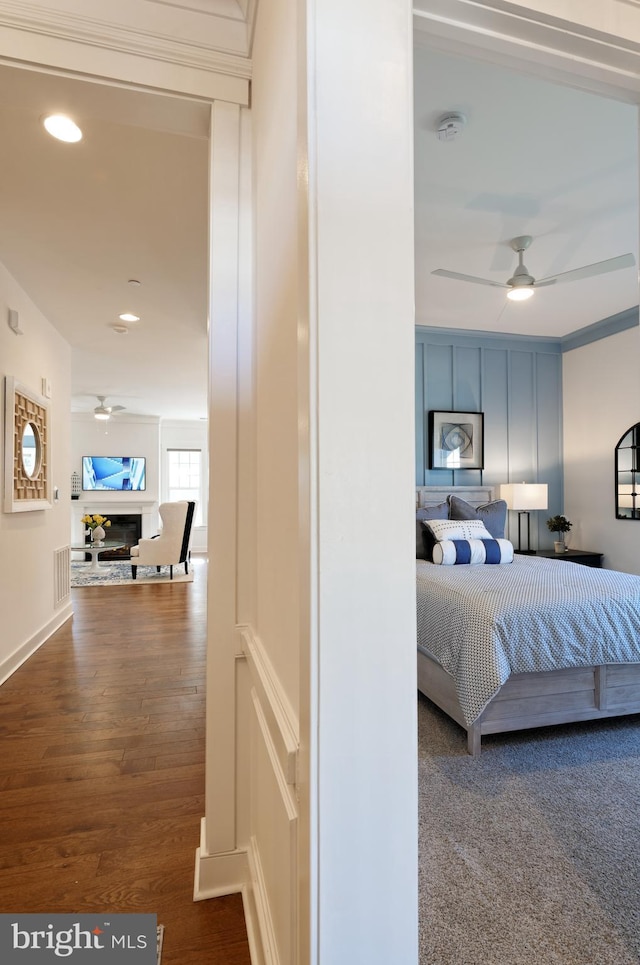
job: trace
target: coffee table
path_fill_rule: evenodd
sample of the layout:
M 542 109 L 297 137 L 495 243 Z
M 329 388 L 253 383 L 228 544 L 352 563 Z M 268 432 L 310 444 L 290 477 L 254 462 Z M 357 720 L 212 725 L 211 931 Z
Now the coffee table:
M 120 549 L 127 544 L 116 540 L 105 540 L 99 544 L 89 543 L 75 544 L 70 547 L 71 551 L 87 553 L 91 554 L 91 564 L 86 572 L 98 572 L 105 567 L 109 565 L 107 562 L 101 564 L 98 558 L 101 553 L 110 550 Z

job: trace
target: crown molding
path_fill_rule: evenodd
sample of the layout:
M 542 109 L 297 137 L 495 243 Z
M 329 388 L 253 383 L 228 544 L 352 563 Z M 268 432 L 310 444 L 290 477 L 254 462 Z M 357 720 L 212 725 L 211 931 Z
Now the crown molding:
M 452 52 L 470 50 L 474 56 L 484 56 L 508 66 L 526 69 L 527 63 L 548 68 L 550 80 L 561 80 L 569 75 L 574 85 L 580 73 L 580 87 L 621 99 L 626 89 L 628 101 L 637 102 L 637 79 L 640 72 L 640 44 L 631 38 L 631 33 L 612 34 L 584 23 L 571 22 L 538 9 L 503 0 L 413 0 L 414 40 L 420 46 L 435 47 Z M 634 8 L 640 8 L 640 0 L 616 0 L 627 6 L 640 35 L 640 21 Z
M 143 25 L 121 24 L 25 0 L 0 0 L 0 28 L 6 28 L 87 47 L 95 47 L 197 70 L 225 74 L 232 77 L 248 80 L 251 76 L 251 62 L 247 55 L 247 26 L 239 16 L 232 18 L 211 13 L 205 15 L 210 24 L 206 34 L 222 38 L 222 43 L 214 45 L 187 38 L 170 34 L 152 30 Z M 190 12 L 179 3 L 163 6 L 180 7 L 184 14 Z M 234 0 L 230 0 L 231 6 L 237 13 L 242 13 Z M 198 10 L 199 19 L 204 15 Z
M 232 19 L 244 20 L 246 15 L 245 9 L 248 0 L 146 0 L 147 3 L 179 9 L 182 13 L 186 11 L 211 16 L 222 16 Z

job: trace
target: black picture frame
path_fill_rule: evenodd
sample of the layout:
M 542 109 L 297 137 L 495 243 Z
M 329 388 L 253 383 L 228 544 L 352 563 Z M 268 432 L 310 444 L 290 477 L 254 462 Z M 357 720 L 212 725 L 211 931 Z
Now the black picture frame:
M 484 468 L 484 413 L 437 410 L 430 410 L 428 422 L 429 430 L 429 468 L 453 470 Z

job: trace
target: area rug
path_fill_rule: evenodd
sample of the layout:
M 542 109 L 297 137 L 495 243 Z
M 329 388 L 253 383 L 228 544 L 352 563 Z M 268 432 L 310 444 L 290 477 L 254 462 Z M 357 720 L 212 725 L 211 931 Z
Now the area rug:
M 162 567 L 161 572 L 157 572 L 155 567 L 139 567 L 136 581 L 131 578 L 131 563 L 125 562 L 103 563 L 98 573 L 90 571 L 91 563 L 71 561 L 70 587 L 138 585 L 154 583 L 172 584 L 189 582 L 193 582 L 193 569 L 191 565 L 189 574 L 184 574 L 184 565 L 174 566 L 173 580 L 170 580 L 169 567 Z
M 164 925 L 157 925 L 157 965 L 161 965 L 161 961 L 162 949 L 164 933 Z
M 483 750 L 479 759 L 467 755 L 465 733 L 424 697 L 419 698 L 420 965 L 638 965 L 640 954 L 640 716 L 544 728 L 483 738 Z

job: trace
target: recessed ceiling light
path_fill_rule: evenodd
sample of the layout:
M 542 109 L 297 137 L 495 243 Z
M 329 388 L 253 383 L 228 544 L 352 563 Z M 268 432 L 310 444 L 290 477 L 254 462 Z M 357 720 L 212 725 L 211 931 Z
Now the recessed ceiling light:
M 54 137 L 60 140 L 71 143 L 78 142 L 83 137 L 82 132 L 72 119 L 65 115 L 59 114 L 54 114 L 46 117 L 43 122 L 45 129 Z
M 134 287 L 138 287 L 142 284 L 139 280 L 135 279 L 128 279 L 128 284 Z
M 122 321 L 129 322 L 136 322 L 140 320 L 140 316 L 130 313 L 123 313 L 118 316 Z

